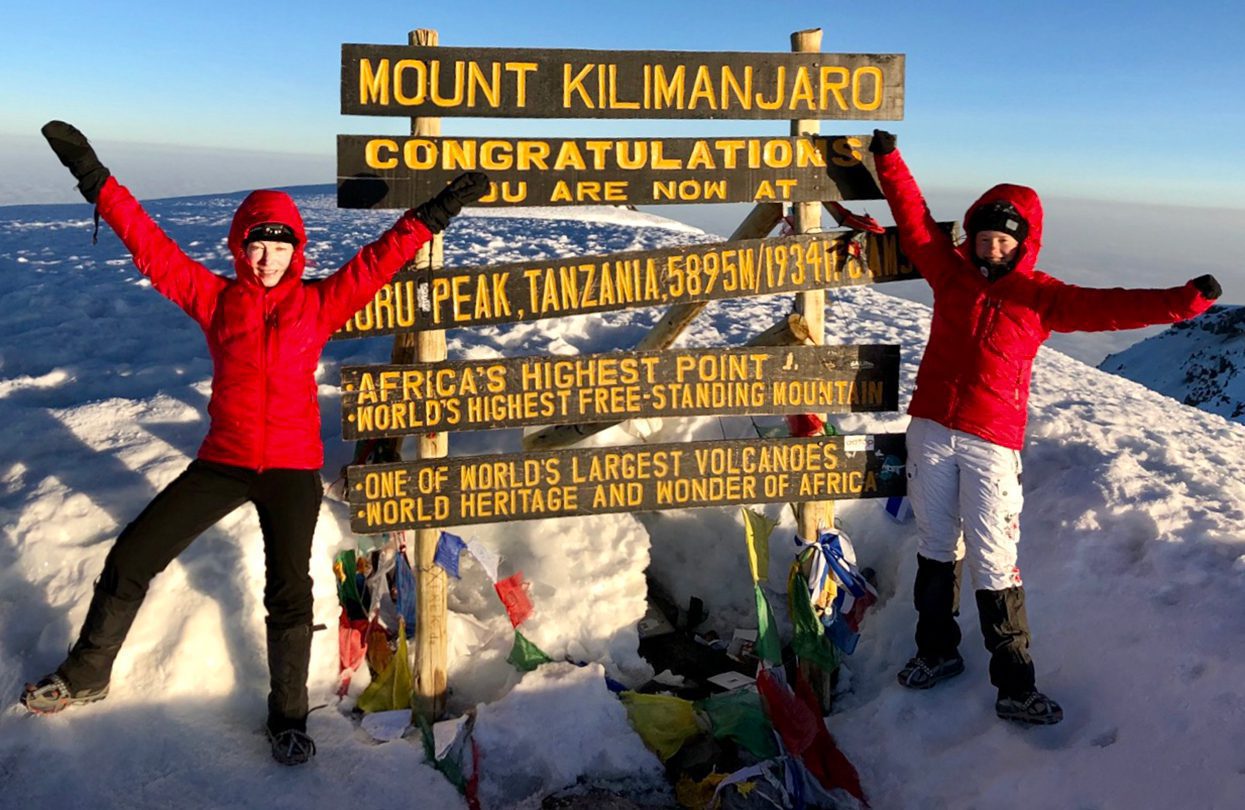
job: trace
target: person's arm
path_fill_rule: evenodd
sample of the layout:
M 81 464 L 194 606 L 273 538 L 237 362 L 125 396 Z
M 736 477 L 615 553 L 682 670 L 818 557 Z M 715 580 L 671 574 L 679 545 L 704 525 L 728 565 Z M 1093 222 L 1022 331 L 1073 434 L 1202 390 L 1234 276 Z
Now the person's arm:
M 404 213 L 393 226 L 378 239 L 363 248 L 340 269 L 320 283 L 322 293 L 321 328 L 327 335 L 335 332 L 372 299 L 376 292 L 400 270 L 432 236 L 447 227 L 451 218 L 459 213 L 463 206 L 475 202 L 489 190 L 489 180 L 483 173 L 471 172 L 459 176 L 432 199 Z
M 154 288 L 178 305 L 204 327 L 210 321 L 217 297 L 228 282 L 188 257 L 156 224 L 133 196 L 110 175 L 80 131 L 65 122 L 51 121 L 41 129 L 53 151 L 79 182 L 78 188 L 88 202 L 96 205 L 100 217 L 115 231 L 132 255 L 134 263 L 141 273 L 151 279 Z
M 1052 280 L 1041 311 L 1044 324 L 1053 331 L 1065 332 L 1082 331 L 1109 331 L 1182 321 L 1196 316 L 1208 309 L 1222 292 L 1214 276 L 1206 275 L 1194 279 L 1179 287 L 1163 289 L 1128 289 L 1120 288 L 1102 289 L 1079 287 Z
M 929 210 L 920 188 L 896 147 L 894 134 L 876 129 L 869 150 L 874 153 L 881 188 L 891 210 L 898 229 L 901 248 L 931 285 L 941 282 L 945 266 L 942 262 L 955 250 L 950 236 L 937 225 Z

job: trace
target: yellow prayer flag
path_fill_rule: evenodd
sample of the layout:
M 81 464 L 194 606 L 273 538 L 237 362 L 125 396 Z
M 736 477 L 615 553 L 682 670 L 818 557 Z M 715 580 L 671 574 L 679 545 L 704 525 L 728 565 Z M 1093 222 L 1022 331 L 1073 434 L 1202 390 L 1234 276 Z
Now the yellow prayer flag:
M 754 582 L 768 579 L 768 544 L 769 538 L 777 523 L 750 509 L 745 508 L 741 510 L 743 514 L 750 567 Z

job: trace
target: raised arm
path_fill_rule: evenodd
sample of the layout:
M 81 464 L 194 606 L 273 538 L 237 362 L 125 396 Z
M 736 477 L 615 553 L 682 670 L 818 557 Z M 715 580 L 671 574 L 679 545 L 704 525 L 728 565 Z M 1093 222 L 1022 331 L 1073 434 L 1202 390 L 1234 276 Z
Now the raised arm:
M 1136 328 L 1158 324 L 1172 323 L 1195 317 L 1209 308 L 1223 291 L 1213 276 L 1207 275 L 1194 279 L 1179 287 L 1163 289 L 1086 288 L 1062 283 L 1051 279 L 1041 310 L 1044 324 L 1053 331 L 1065 332 L 1080 331 L 1107 331 Z
M 901 247 L 929 282 L 934 285 L 940 281 L 946 259 L 955 250 L 950 237 L 937 225 L 929 210 L 922 193 L 896 146 L 894 134 L 876 129 L 869 148 L 874 154 L 881 187 L 898 227 Z
M 188 257 L 156 224 L 131 194 L 115 180 L 100 162 L 85 136 L 71 125 L 54 120 L 43 127 L 42 132 L 57 156 L 79 182 L 78 188 L 88 202 L 96 205 L 100 217 L 115 231 L 132 255 L 136 267 L 152 281 L 154 287 L 184 310 L 202 326 L 207 327 L 218 295 L 228 282 Z
M 414 257 L 419 248 L 447 226 L 451 218 L 459 213 L 463 206 L 476 201 L 488 191 L 489 181 L 484 173 L 472 172 L 461 175 L 430 200 L 404 213 L 395 224 L 378 239 L 363 248 L 338 271 L 320 283 L 324 304 L 321 310 L 321 329 L 327 334 L 334 332 L 370 301 L 377 291 L 400 269 Z

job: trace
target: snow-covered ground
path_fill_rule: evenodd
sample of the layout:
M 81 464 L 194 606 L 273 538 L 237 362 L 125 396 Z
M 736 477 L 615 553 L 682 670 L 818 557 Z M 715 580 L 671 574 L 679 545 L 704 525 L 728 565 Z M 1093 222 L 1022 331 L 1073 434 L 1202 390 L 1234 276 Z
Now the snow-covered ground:
M 996 719 L 971 598 L 963 604 L 968 674 L 925 694 L 901 690 L 892 675 L 912 651 L 914 529 L 890 521 L 876 501 L 844 502 L 837 511 L 864 564 L 877 570 L 882 600 L 868 615 L 861 644 L 848 663 L 850 687 L 828 722 L 876 808 L 988 808 L 1240 807 L 1245 777 L 1245 428 L 1044 349 L 1036 364 L 1025 472 L 1022 555 L 1040 686 L 1064 703 L 1066 720 L 1051 728 L 1021 729 Z M 15 700 L 24 682 L 57 666 L 82 619 L 94 579 L 116 532 L 189 462 L 204 432 L 210 367 L 199 329 L 141 279 L 107 227 L 92 247 L 89 209 L 80 204 L 0 207 L 0 593 L 0 693 Z M 449 782 L 426 763 L 417 737 L 377 744 L 334 699 L 337 652 L 332 632 L 316 634 L 311 685 L 318 756 L 313 766 L 286 770 L 271 763 L 261 731 L 267 687 L 261 598 L 263 561 L 256 518 L 242 509 L 210 530 L 156 581 L 118 662 L 108 701 L 42 719 L 13 708 L 0 715 L 0 805 L 28 807 L 219 807 L 466 806 Z M 661 763 L 643 748 L 601 674 L 635 685 L 654 674 L 638 653 L 636 623 L 645 611 L 645 568 L 682 604 L 699 595 L 719 633 L 754 623 L 753 598 L 738 510 L 706 509 L 480 526 L 466 533 L 501 555 L 502 576 L 522 570 L 537 611 L 522 631 L 553 658 L 593 662 L 585 668 L 557 662 L 522 676 L 506 663 L 513 631 L 483 569 L 464 555 L 462 580 L 451 580 L 450 705 L 457 712 L 476 705 L 485 806 L 508 807 L 580 781 L 661 792 Z M 465 215 L 447 232 L 447 263 L 457 265 L 662 247 L 711 237 L 649 216 L 588 209 L 545 216 Z M 633 345 L 660 313 L 637 311 L 449 333 L 451 358 L 594 352 Z M 830 292 L 832 342 L 902 344 L 902 406 L 910 392 L 930 312 L 876 288 Z M 329 193 L 299 190 L 316 274 L 331 271 L 393 218 L 392 212 L 338 211 Z M 230 268 L 224 235 L 240 194 L 163 200 L 149 206 L 186 251 L 221 272 Z M 789 311 L 789 296 L 711 304 L 683 340 L 686 346 L 736 345 Z M 389 340 L 331 343 L 322 365 L 320 394 L 330 481 L 352 452 L 340 439 L 338 367 L 388 360 Z M 335 627 L 338 611 L 330 564 L 336 551 L 376 540 L 351 535 L 344 505 L 325 502 L 315 540 L 316 620 Z M 669 420 L 648 442 L 753 436 L 746 418 Z M 776 503 L 763 511 L 782 522 L 771 545 L 772 589 L 780 593 L 790 557 L 791 513 Z M 518 430 L 455 434 L 451 454 L 518 450 Z M 905 415 L 842 417 L 844 432 L 903 431 Z M 620 427 L 595 437 L 597 445 L 642 441 Z

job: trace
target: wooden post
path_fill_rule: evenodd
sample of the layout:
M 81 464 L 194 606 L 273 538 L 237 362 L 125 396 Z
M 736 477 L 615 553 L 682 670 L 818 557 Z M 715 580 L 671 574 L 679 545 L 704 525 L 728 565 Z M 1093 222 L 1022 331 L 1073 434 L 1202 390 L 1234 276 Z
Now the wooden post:
M 448 589 L 446 572 L 434 563 L 436 546 L 440 532 L 436 529 L 415 530 L 414 558 L 417 594 L 412 705 L 412 715 L 420 715 L 430 723 L 435 721 L 444 713 L 447 693 L 447 608 Z M 395 336 L 391 362 L 395 364 L 442 361 L 447 359 L 447 345 L 444 331 L 419 331 Z M 448 433 L 439 432 L 415 436 L 417 459 L 443 458 L 448 454 Z M 435 271 L 443 267 L 443 237 L 438 233 L 415 257 L 414 267 Z M 412 118 L 411 131 L 412 136 L 439 136 L 442 130 L 440 118 Z M 411 46 L 435 46 L 439 44 L 438 31 L 430 29 L 418 29 L 409 32 L 408 39 Z M 395 439 L 399 456 L 402 439 Z
M 824 344 L 825 336 L 825 290 L 818 289 L 797 293 L 795 311 L 804 317 L 812 342 L 819 345 Z M 800 505 L 797 511 L 797 530 L 800 536 L 808 540 L 816 539 L 819 528 L 833 525 L 833 502 L 811 502 Z M 822 203 L 818 202 L 793 203 L 794 229 L 797 235 L 821 231 Z M 793 52 L 821 52 L 822 29 L 812 29 L 791 33 L 791 47 Z M 792 121 L 791 132 L 793 136 L 820 134 L 820 122 L 814 119 Z
M 668 348 L 682 332 L 706 306 L 708 301 L 672 305 L 648 334 L 635 345 L 634 350 L 654 350 Z M 554 425 L 523 436 L 522 448 L 530 451 L 555 449 L 573 445 L 588 437 L 620 423 L 620 421 L 576 425 Z M 768 235 L 782 218 L 782 205 L 775 203 L 758 203 L 731 235 L 727 241 L 762 238 Z
M 795 312 L 803 315 L 809 331 L 810 340 L 819 346 L 825 343 L 825 291 L 820 289 L 797 293 Z M 798 505 L 796 518 L 798 535 L 808 541 L 815 540 L 821 528 L 833 526 L 834 516 L 833 501 L 802 503 Z M 832 709 L 834 681 L 834 673 L 825 671 L 807 661 L 801 661 L 800 666 L 818 698 L 824 715 Z M 797 234 L 821 232 L 822 202 L 793 203 L 794 229 Z M 812 29 L 791 33 L 791 46 L 793 52 L 821 52 L 822 29 Z M 821 125 L 817 119 L 791 121 L 791 135 L 819 135 Z

